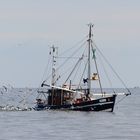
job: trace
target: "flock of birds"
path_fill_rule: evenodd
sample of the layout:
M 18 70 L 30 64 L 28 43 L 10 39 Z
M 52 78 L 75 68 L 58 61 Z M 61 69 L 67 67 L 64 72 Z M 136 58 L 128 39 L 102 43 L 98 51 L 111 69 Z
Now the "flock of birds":
M 18 89 L 13 87 L 9 85 L 7 86 L 4 85 L 0 87 L 0 111 L 31 111 L 32 109 L 32 105 L 33 107 L 35 103 L 32 101 L 36 100 L 34 99 L 36 91 L 38 90 L 36 89 L 32 89 L 28 88 Z

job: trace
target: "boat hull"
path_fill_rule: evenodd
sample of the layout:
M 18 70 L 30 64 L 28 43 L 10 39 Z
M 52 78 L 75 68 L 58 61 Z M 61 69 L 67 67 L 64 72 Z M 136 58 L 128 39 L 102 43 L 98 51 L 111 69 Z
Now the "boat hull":
M 101 98 L 98 99 L 85 102 L 74 104 L 72 110 L 85 111 L 101 111 L 105 110 L 113 112 L 115 103 L 116 95 L 112 95 L 114 96 Z
M 81 111 L 109 111 L 113 112 L 116 98 L 116 95 L 111 95 L 113 96 L 105 97 L 100 97 L 102 98 L 87 101 L 83 101 L 78 103 L 69 104 L 65 105 L 49 105 L 41 106 L 41 108 L 38 106 L 37 106 L 33 109 L 38 110 L 43 110 L 47 109 L 52 110 L 50 109 L 55 110 L 66 110 Z

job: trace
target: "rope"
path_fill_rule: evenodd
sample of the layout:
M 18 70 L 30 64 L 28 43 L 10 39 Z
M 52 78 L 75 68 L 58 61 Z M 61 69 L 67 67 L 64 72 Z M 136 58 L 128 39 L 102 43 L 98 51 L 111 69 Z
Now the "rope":
M 80 40 L 82 41 L 77 42 L 77 43 L 67 50 L 63 51 L 65 52 L 60 53 L 59 57 L 60 56 L 61 56 L 67 52 L 68 52 L 74 48 L 76 48 L 74 47 L 79 45 L 77 44 L 81 44 L 84 40 L 84 43 L 86 38 L 87 38 L 87 34 L 83 39 Z
M 116 75 L 123 85 L 127 90 L 129 92 L 130 96 L 131 94 L 130 90 L 129 90 L 124 82 L 117 73 L 113 67 L 102 53 L 95 43 L 94 44 L 95 46 L 104 59 L 106 62 L 110 67 L 114 73 Z
M 74 58 L 75 59 L 79 57 L 72 57 L 75 55 L 75 51 L 77 53 L 80 49 L 81 47 L 85 45 L 86 41 L 85 42 L 85 38 L 87 38 L 87 34 L 83 39 L 80 39 L 82 40 L 78 42 L 70 48 L 61 53 L 57 58 L 65 58 L 63 57 L 59 57 L 62 56 L 74 48 L 75 48 L 75 46 L 79 45 L 77 44 L 82 44 L 78 47 L 80 48 L 78 48 L 74 51 L 73 52 L 70 57 L 64 57 L 67 58 L 62 64 L 60 64 L 56 70 L 56 73 L 63 65 L 64 67 L 64 64 L 68 61 L 70 60 L 68 59 Z M 45 82 L 51 78 L 51 74 L 49 74 L 44 81 Z M 50 60 L 49 58 L 48 63 L 47 65 L 46 67 L 45 71 L 49 69 L 47 69 L 48 67 L 47 66 L 50 66 L 49 65 Z M 45 74 L 45 73 L 44 71 L 43 78 Z
M 88 61 L 87 61 L 82 74 L 80 81 L 78 85 L 78 90 L 80 87 L 80 85 L 82 81 L 84 75 L 87 67 Z
M 103 70 L 109 83 L 110 87 L 115 94 L 115 91 L 112 85 L 112 83 L 111 79 L 110 79 L 106 69 L 105 68 L 104 64 L 101 57 L 99 57 L 100 62 L 102 67 L 103 67 Z M 99 54 L 99 53 L 98 52 L 98 54 Z
M 85 45 L 86 42 L 84 42 L 82 45 L 79 46 L 75 51 L 73 51 L 73 53 L 61 65 L 58 66 L 58 68 L 56 69 L 56 73 L 60 68 L 64 67 L 64 65 L 66 64 L 67 61 L 69 61 L 70 58 L 72 58 L 74 55 L 76 55 L 76 53 L 78 53 L 81 49 L 80 48 Z M 51 78 L 51 74 L 46 78 L 47 79 Z M 68 51 L 65 51 L 65 52 L 68 52 Z M 75 52 L 77 52 L 75 53 Z M 69 49 L 68 49 L 69 50 Z M 45 80 L 46 81 L 46 80 Z
M 68 80 L 78 65 L 79 63 L 83 58 L 82 56 L 78 61 L 78 63 L 77 61 L 74 67 L 68 77 L 64 83 L 65 84 Z
M 126 98 L 128 96 L 124 96 L 124 97 L 114 104 L 117 105 L 118 104 Z
M 48 68 L 49 68 L 50 61 L 51 60 L 50 57 L 49 58 L 42 77 L 41 79 L 42 79 L 39 85 L 39 88 L 44 78 L 43 77 L 45 77 L 45 75 L 48 73 L 49 70 Z M 44 81 L 46 81 L 47 80 L 47 78 Z M 50 55 L 49 55 L 50 56 Z

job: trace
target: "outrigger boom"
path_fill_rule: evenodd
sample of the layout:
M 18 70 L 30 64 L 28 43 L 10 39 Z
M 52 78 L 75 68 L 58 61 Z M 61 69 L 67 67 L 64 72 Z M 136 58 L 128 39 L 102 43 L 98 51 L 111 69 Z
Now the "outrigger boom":
M 56 86 L 46 84 L 42 84 L 45 86 L 58 89 L 71 92 L 74 93 L 78 93 L 84 95 L 85 95 L 85 93 L 78 91 L 74 90 L 70 90 L 70 89 Z M 131 93 L 123 93 L 125 92 L 119 93 L 106 93 L 104 92 L 105 97 L 106 96 L 114 95 L 121 96 L 127 95 L 125 96 L 131 95 Z M 101 93 L 93 93 L 94 96 L 102 96 L 103 94 Z

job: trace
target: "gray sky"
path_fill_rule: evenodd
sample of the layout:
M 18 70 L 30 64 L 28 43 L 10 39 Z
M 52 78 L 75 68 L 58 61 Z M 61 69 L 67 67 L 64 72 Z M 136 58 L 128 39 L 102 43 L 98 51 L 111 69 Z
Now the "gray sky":
M 45 68 L 47 64 L 47 60 L 48 48 L 53 44 L 56 46 L 63 48 L 69 47 L 74 44 L 78 41 L 82 39 L 87 33 L 88 29 L 86 25 L 90 22 L 94 23 L 94 39 L 98 47 L 102 50 L 116 70 L 129 87 L 139 86 L 140 84 L 139 71 L 140 73 L 140 43 L 139 39 L 140 35 L 140 0 L 68 0 L 0 0 L 0 85 L 6 84 L 10 84 L 16 87 L 38 87 L 41 81 Z M 120 87 L 120 83 L 115 83 L 116 87 Z

